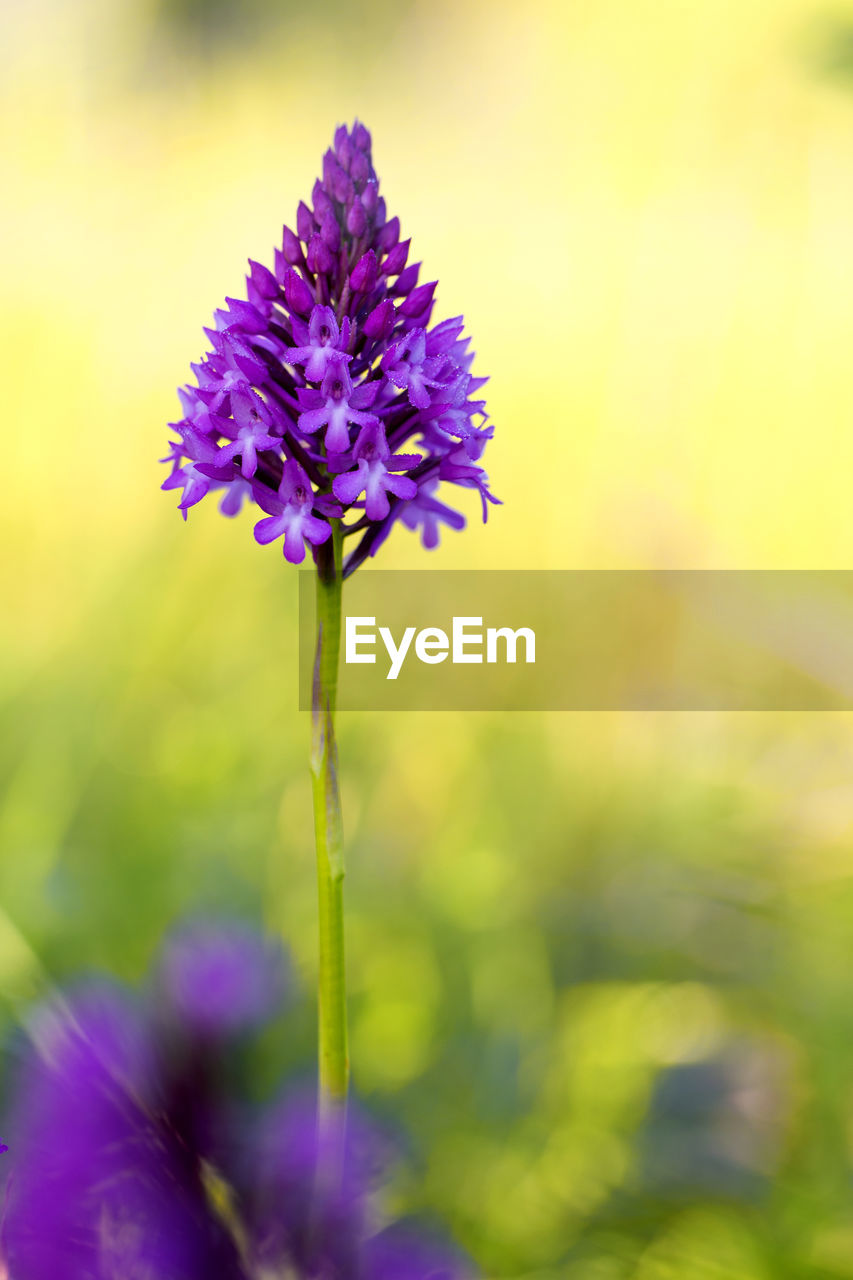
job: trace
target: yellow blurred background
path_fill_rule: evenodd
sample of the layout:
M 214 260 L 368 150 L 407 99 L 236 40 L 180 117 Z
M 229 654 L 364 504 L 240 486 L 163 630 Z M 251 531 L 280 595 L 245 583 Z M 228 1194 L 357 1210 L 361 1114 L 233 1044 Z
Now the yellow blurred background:
M 264 261 L 312 184 L 336 124 L 358 116 L 371 127 L 382 190 L 439 289 L 436 320 L 465 311 L 497 430 L 487 463 L 501 507 L 429 556 L 400 528 L 382 551 L 382 568 L 849 568 L 853 458 L 853 9 L 806 0 L 578 0 L 569 3 L 291 4 L 189 0 L 8 0 L 0 17 L 4 195 L 0 204 L 7 481 L 0 506 L 3 736 L 0 748 L 0 984 L 14 1005 L 40 968 L 57 979 L 94 966 L 137 977 L 169 919 L 188 910 L 234 905 L 285 931 L 310 990 L 315 955 L 305 719 L 296 712 L 295 577 L 275 550 L 255 547 L 247 514 L 232 524 L 205 504 L 181 522 L 157 460 L 212 310 L 241 287 L 248 255 Z M 853 881 L 853 724 L 847 715 L 345 716 L 340 733 L 349 847 L 354 1081 L 365 1097 L 400 1114 L 417 1137 L 420 1162 L 400 1203 L 439 1212 L 492 1276 L 597 1280 L 853 1275 Z

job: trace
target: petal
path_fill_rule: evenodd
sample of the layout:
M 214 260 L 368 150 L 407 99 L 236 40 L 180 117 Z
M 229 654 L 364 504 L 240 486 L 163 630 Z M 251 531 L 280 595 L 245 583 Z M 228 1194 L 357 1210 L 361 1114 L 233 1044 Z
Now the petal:
M 276 540 L 284 531 L 284 521 L 282 515 L 263 518 L 254 525 L 254 537 L 259 544 L 266 545 Z
M 241 472 L 244 479 L 249 480 L 253 477 L 257 469 L 258 462 L 256 449 L 254 440 L 251 438 L 245 438 L 242 443 L 242 450 Z
M 379 425 L 380 420 L 375 414 L 365 413 L 350 408 L 348 415 L 349 421 L 361 427 L 375 427 Z
M 225 321 L 225 328 L 235 327 L 247 333 L 259 334 L 265 331 L 266 324 L 262 315 L 252 304 L 244 300 L 226 297 L 228 308 L 227 314 L 219 310 L 216 314 L 218 320 L 221 315 Z
M 336 502 L 331 495 L 318 495 L 315 499 L 314 504 L 314 508 L 327 518 L 340 518 L 343 514 L 343 509 L 340 503 Z
M 298 426 L 301 431 L 306 434 L 312 434 L 327 423 L 329 418 L 329 414 L 327 408 L 321 408 L 310 410 L 299 415 L 298 422 Z
M 385 476 L 384 483 L 385 488 L 396 496 L 402 499 L 409 500 L 417 496 L 418 488 L 417 483 L 409 477 L 401 476 L 389 475 Z
M 248 495 L 248 488 L 237 481 L 227 487 L 219 508 L 220 512 L 231 519 L 240 513 L 244 500 Z
M 234 419 L 239 427 L 254 427 L 260 417 L 264 422 L 267 418 L 266 407 L 262 399 L 251 388 L 244 391 L 233 392 L 231 396 L 231 408 Z
M 331 536 L 332 530 L 330 525 L 324 520 L 309 515 L 302 518 L 302 535 L 313 545 L 319 545 L 323 543 Z
M 325 398 L 319 390 L 314 388 L 297 388 L 297 397 L 299 405 L 302 410 L 315 410 L 325 405 Z
M 296 347 L 287 348 L 284 354 L 284 358 L 287 363 L 296 365 L 301 364 L 310 359 L 314 352 L 314 346 L 294 346 Z
M 385 466 L 388 471 L 404 471 L 409 470 L 418 465 L 422 460 L 422 455 L 418 454 L 409 455 L 399 454 L 393 454 L 385 460 Z
M 360 384 L 349 397 L 349 403 L 357 409 L 367 409 L 372 406 L 382 385 L 382 378 Z
M 425 380 L 420 372 L 412 369 L 408 382 L 408 395 L 411 403 L 415 408 L 424 409 L 430 406 L 431 398 L 425 384 Z
M 390 504 L 384 486 L 377 484 L 366 491 L 365 511 L 368 519 L 372 521 L 381 521 L 389 514 Z
M 422 544 L 426 550 L 430 550 L 434 549 L 440 544 L 439 522 L 434 515 L 425 514 L 423 522 L 422 535 Z
M 365 462 L 360 462 L 356 470 L 336 477 L 333 482 L 333 493 L 341 501 L 347 504 L 354 502 L 365 489 L 367 466 Z
M 289 523 L 285 532 L 284 549 L 285 558 L 291 563 L 300 564 L 305 558 L 305 548 L 302 533 L 302 521 L 297 518 Z
M 350 438 L 348 426 L 345 421 L 333 420 L 325 434 L 324 441 L 328 454 L 337 455 L 347 452 L 350 447 Z
M 252 492 L 255 501 L 261 509 L 271 516 L 280 516 L 283 511 L 283 504 L 277 495 L 266 485 L 254 479 L 252 485 Z
M 430 355 L 445 353 L 451 349 L 461 333 L 464 326 L 464 317 L 460 315 L 440 323 L 432 328 L 427 336 L 427 349 Z

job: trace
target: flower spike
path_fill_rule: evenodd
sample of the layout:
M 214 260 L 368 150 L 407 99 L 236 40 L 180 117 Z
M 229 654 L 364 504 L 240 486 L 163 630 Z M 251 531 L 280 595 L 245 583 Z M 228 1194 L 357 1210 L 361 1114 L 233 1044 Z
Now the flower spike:
M 487 379 L 471 375 L 472 357 L 462 315 L 431 324 L 437 282 L 419 283 L 421 263 L 409 261 L 411 240 L 402 237 L 399 218 L 388 217 L 373 164 L 370 132 L 358 122 L 337 128 L 309 201 L 300 202 L 293 227 L 285 225 L 271 267 L 250 258 L 245 298 L 227 298 L 206 333 L 210 349 L 193 368 L 196 384 L 180 389 L 182 417 L 165 460 L 172 467 L 163 489 L 180 489 L 182 516 L 212 492 L 225 490 L 220 510 L 234 516 L 247 499 L 267 516 L 255 522 L 255 539 L 263 545 L 282 537 L 286 559 L 299 564 L 331 537 L 330 519 L 341 519 L 343 538 L 359 535 L 343 566 L 346 575 L 379 549 L 396 523 L 421 532 L 425 548 L 439 545 L 439 527 L 464 529 L 465 519 L 442 500 L 450 485 L 479 492 L 484 510 L 495 501 L 479 459 L 493 433 L 479 392 Z M 416 440 L 419 454 L 402 452 Z

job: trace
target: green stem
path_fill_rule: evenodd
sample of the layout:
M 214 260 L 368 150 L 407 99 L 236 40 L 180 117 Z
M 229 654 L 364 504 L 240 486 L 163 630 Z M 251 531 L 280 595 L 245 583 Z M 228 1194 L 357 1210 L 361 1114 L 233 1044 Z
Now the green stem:
M 317 865 L 319 921 L 319 1078 L 321 1111 L 340 1110 L 346 1098 L 349 1073 L 344 946 L 343 889 L 344 871 L 342 827 L 335 733 L 335 714 L 340 641 L 342 582 L 342 535 L 339 521 L 333 521 L 333 536 L 320 550 L 317 569 L 317 645 L 313 680 L 311 765 Z

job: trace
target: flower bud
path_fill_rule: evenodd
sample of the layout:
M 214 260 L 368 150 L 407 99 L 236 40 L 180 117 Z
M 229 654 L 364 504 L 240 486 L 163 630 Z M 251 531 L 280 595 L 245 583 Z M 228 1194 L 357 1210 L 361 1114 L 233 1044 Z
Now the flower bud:
M 316 274 L 324 274 L 330 271 L 333 265 L 333 254 L 322 238 L 320 234 L 315 233 L 309 242 L 307 256 L 307 264 L 310 271 Z
M 400 226 L 399 218 L 395 216 L 383 226 L 377 237 L 377 244 L 381 250 L 387 251 L 393 248 L 399 240 Z
M 279 294 L 279 285 L 271 271 L 266 267 L 256 261 L 250 259 L 249 264 L 251 272 L 250 279 L 252 284 L 262 298 L 269 300 L 277 298 Z
M 286 224 L 283 228 L 282 251 L 285 259 L 289 264 L 294 266 L 301 264 L 303 257 L 301 244 L 299 238 Z
M 349 169 L 350 175 L 356 189 L 360 191 L 370 176 L 370 165 L 366 156 L 361 152 L 356 151 L 353 156 Z
M 411 241 L 398 242 L 390 251 L 382 264 L 382 271 L 385 276 L 399 275 L 405 267 Z
M 314 215 L 314 221 L 319 225 L 322 221 L 323 217 L 328 213 L 334 214 L 334 210 L 331 199 L 319 179 L 315 184 L 312 194 L 312 198 Z
M 376 340 L 382 340 L 393 328 L 395 311 L 393 304 L 390 299 L 385 299 L 370 312 L 363 325 L 363 332 L 369 338 Z
M 289 308 L 300 315 L 308 315 L 313 307 L 314 301 L 313 296 L 307 285 L 301 276 L 292 268 L 286 272 L 284 285 L 286 302 Z
M 369 293 L 375 288 L 378 278 L 378 267 L 375 252 L 371 249 L 359 259 L 350 275 L 350 286 L 357 293 Z
M 371 135 L 367 128 L 358 121 L 354 127 L 351 135 L 354 146 L 359 150 L 366 153 L 370 151 L 371 147 Z
M 323 241 L 334 254 L 339 250 L 341 241 L 340 228 L 337 218 L 333 214 L 329 214 L 323 217 L 320 229 L 320 234 Z
M 360 238 L 364 235 L 367 228 L 367 216 L 365 212 L 364 207 L 360 199 L 356 198 L 347 216 L 347 229 L 354 238 Z
M 420 286 L 412 291 L 410 295 L 402 302 L 400 309 L 401 313 L 407 317 L 419 316 L 431 303 L 437 282 L 432 282 Z
M 367 182 L 361 195 L 361 199 L 364 206 L 365 210 L 369 217 L 375 214 L 378 202 L 378 184 L 374 179 Z
M 400 274 L 398 279 L 391 291 L 398 296 L 405 296 L 414 288 L 417 283 L 421 263 L 414 263 L 405 268 Z
M 339 164 L 346 170 L 349 171 L 353 156 L 355 152 L 346 127 L 342 126 L 336 131 L 334 139 L 334 146 L 335 154 Z
M 304 201 L 300 201 L 297 211 L 296 223 L 298 236 L 306 246 L 315 228 L 313 214 Z

